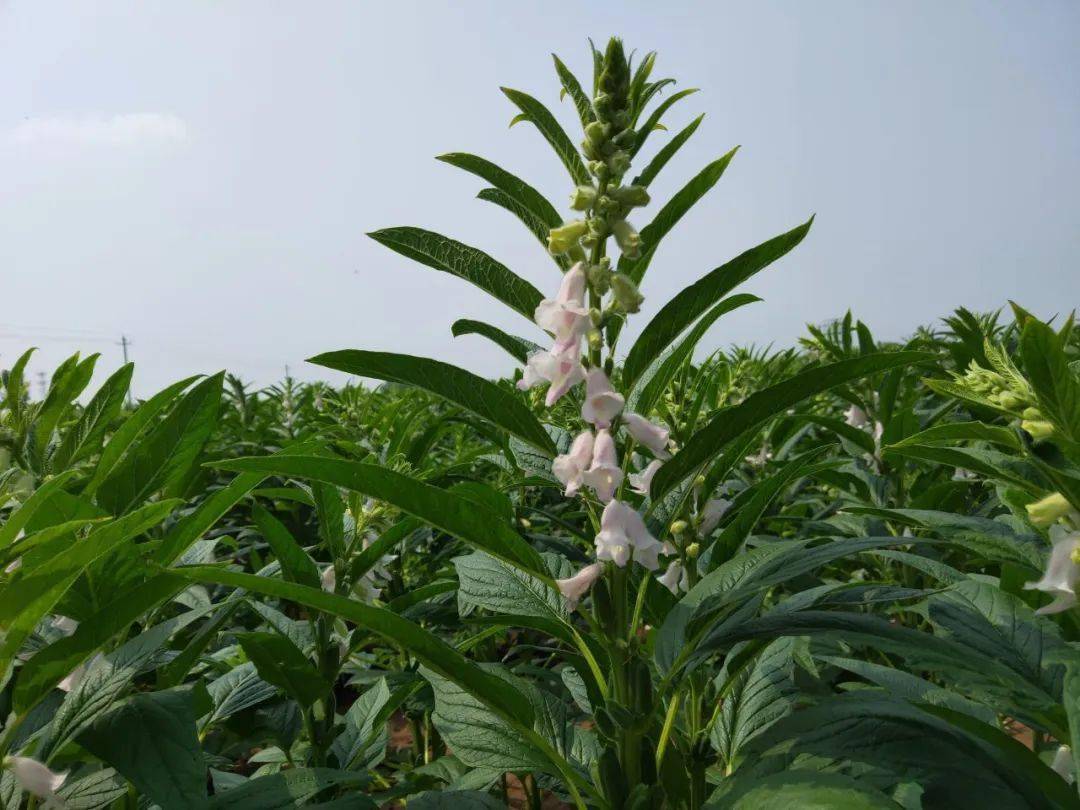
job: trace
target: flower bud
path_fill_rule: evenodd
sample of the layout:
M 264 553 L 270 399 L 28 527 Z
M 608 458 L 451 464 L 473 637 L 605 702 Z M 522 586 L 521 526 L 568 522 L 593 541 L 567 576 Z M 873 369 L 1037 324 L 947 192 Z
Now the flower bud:
M 607 221 L 602 217 L 594 216 L 587 221 L 588 225 L 588 235 L 589 239 L 602 240 L 610 233 Z
M 637 133 L 630 127 L 625 128 L 611 139 L 615 146 L 622 148 L 629 149 L 635 145 L 637 137 Z M 618 116 L 615 117 L 618 121 Z
M 1021 415 L 1022 419 L 1036 421 L 1043 419 L 1040 409 L 1033 407 L 1028 407 L 1022 411 Z
M 1054 427 L 1052 423 L 1044 420 L 1023 420 L 1021 423 L 1021 428 L 1032 436 L 1034 440 L 1039 441 L 1047 439 L 1053 436 L 1054 432 Z
M 629 314 L 638 312 L 644 299 L 633 280 L 621 273 L 614 273 L 611 279 L 611 285 L 614 293 L 615 305 L 623 312 Z
M 670 526 L 670 530 L 671 534 L 678 536 L 684 533 L 688 527 L 687 521 L 679 519 L 673 522 Z
M 581 142 L 581 151 L 588 161 L 592 161 L 597 160 L 603 157 L 603 153 L 597 146 L 587 139 L 586 139 Z
M 630 223 L 625 220 L 617 220 L 612 226 L 612 232 L 621 251 L 627 258 L 636 259 L 640 254 L 641 241 L 638 233 Z
M 621 204 L 629 208 L 644 206 L 650 202 L 650 197 L 645 187 L 638 185 L 628 185 L 614 189 L 611 193 L 614 198 Z
M 598 146 L 606 140 L 610 131 L 610 127 L 600 121 L 593 121 L 585 127 L 585 134 L 588 141 L 595 146 Z
M 589 162 L 588 167 L 590 173 L 594 175 L 600 182 L 604 182 L 608 180 L 610 176 L 610 171 L 605 161 L 599 160 L 594 160 Z
M 693 486 L 698 489 L 704 486 L 706 482 L 705 475 L 698 475 L 693 482 Z
M 1038 526 L 1043 527 L 1049 526 L 1070 512 L 1071 506 L 1062 494 L 1056 492 L 1038 501 L 1027 505 L 1026 508 L 1031 522 Z
M 585 211 L 592 207 L 596 200 L 597 192 L 594 187 L 586 185 L 579 185 L 575 189 L 570 198 L 570 207 L 575 210 L 580 211 Z
M 612 113 L 612 97 L 607 93 L 601 91 L 593 100 L 593 107 L 598 118 L 602 121 L 608 119 Z
M 689 544 L 685 550 L 686 556 L 691 559 L 695 559 L 699 556 L 700 552 L 700 545 L 696 542 Z
M 631 165 L 631 158 L 627 152 L 620 150 L 607 159 L 607 165 L 613 175 L 620 177 L 628 171 Z
M 1013 411 L 1018 410 L 1024 406 L 1025 400 L 1014 392 L 1006 390 L 1001 392 L 998 397 L 998 401 L 1003 409 Z
M 585 234 L 588 230 L 588 224 L 583 220 L 575 220 L 566 223 L 556 228 L 551 229 L 549 233 L 548 248 L 551 253 L 555 255 L 565 253 L 572 249 Z
M 599 351 L 603 346 L 603 338 L 601 332 L 597 329 L 593 329 L 589 331 L 587 339 L 589 348 L 594 351 Z
M 601 327 L 603 320 L 603 316 L 601 312 L 598 308 L 593 307 L 589 311 L 589 315 L 590 321 L 594 327 Z

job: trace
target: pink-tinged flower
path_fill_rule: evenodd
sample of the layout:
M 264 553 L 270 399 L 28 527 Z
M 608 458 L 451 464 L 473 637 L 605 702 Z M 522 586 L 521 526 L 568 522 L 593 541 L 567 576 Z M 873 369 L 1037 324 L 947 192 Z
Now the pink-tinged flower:
M 549 351 L 537 351 L 530 355 L 522 379 L 516 384 L 519 389 L 526 390 L 544 381 L 551 382 L 545 401 L 549 408 L 571 388 L 585 379 L 585 371 L 580 358 L 580 337 L 566 345 L 558 343 Z
M 669 438 L 669 430 L 665 427 L 652 423 L 644 417 L 631 412 L 627 412 L 622 416 L 628 430 L 635 440 L 646 447 L 659 459 L 670 459 L 670 454 L 667 450 Z
M 1075 586 L 1080 574 L 1080 566 L 1077 561 L 1080 556 L 1080 532 L 1070 531 L 1063 526 L 1057 525 L 1050 528 L 1050 535 L 1053 545 L 1044 575 L 1040 580 L 1025 584 L 1025 589 L 1041 590 L 1054 596 L 1054 600 L 1049 604 L 1037 610 L 1037 614 L 1043 615 L 1061 612 L 1075 605 L 1077 601 Z
M 862 428 L 869 423 L 869 419 L 865 411 L 856 405 L 852 404 L 845 412 L 845 422 L 850 426 L 858 428 Z
M 555 580 L 560 592 L 567 599 L 569 611 L 573 611 L 586 593 L 601 574 L 602 568 L 599 563 L 593 563 L 583 568 L 570 578 Z
M 19 756 L 9 756 L 4 759 L 4 767 L 10 770 L 22 789 L 54 806 L 63 807 L 64 803 L 56 793 L 66 779 L 66 773 L 56 773 L 40 762 L 31 758 Z
M 607 376 L 602 369 L 594 367 L 588 371 L 586 382 L 586 397 L 581 412 L 582 419 L 587 422 L 599 428 L 609 428 L 613 420 L 623 408 L 624 402 L 623 396 L 615 392 Z
M 701 516 L 700 533 L 704 536 L 708 536 L 717 526 L 723 516 L 731 505 L 730 501 L 723 499 L 710 499 L 702 509 Z
M 639 473 L 632 474 L 627 477 L 633 491 L 643 495 L 648 495 L 652 479 L 663 463 L 659 459 L 654 459 Z
M 584 297 L 586 286 L 586 276 L 582 263 L 579 262 L 564 274 L 562 283 L 555 299 L 545 299 L 535 308 L 534 319 L 538 326 L 555 336 L 557 343 L 569 343 L 583 335 L 589 324 L 589 311 L 584 305 Z
M 658 578 L 658 581 L 674 594 L 678 595 L 682 591 L 684 592 L 689 590 L 689 577 L 687 572 L 679 561 L 675 560 L 670 563 L 665 573 Z
M 334 565 L 331 564 L 324 568 L 320 577 L 322 589 L 327 592 L 334 593 L 336 589 L 336 573 Z
M 615 492 L 623 480 L 623 473 L 619 465 L 615 443 L 609 431 L 605 429 L 598 431 L 593 446 L 591 465 L 584 475 L 584 480 L 595 492 L 599 500 L 604 503 L 609 502 L 614 496 Z
M 649 532 L 641 516 L 632 507 L 618 500 L 613 500 L 605 507 L 601 520 L 601 529 L 595 539 L 598 560 L 610 560 L 620 567 L 625 566 L 633 553 L 633 559 L 651 571 L 658 567 L 658 555 L 661 550 L 661 545 Z
M 552 472 L 565 487 L 564 494 L 568 497 L 575 495 L 584 484 L 584 473 L 592 461 L 594 442 L 594 437 L 590 431 L 582 431 L 573 441 L 568 453 L 559 455 L 554 460 L 552 466 Z

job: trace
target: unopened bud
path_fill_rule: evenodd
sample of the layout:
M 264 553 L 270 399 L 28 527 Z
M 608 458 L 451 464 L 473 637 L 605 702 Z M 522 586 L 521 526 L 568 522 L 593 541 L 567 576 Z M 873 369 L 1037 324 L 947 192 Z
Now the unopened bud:
M 1024 406 L 1024 399 L 1011 391 L 1002 391 L 998 397 L 998 401 L 1003 409 L 1015 411 Z
M 671 534 L 678 536 L 684 533 L 688 527 L 688 523 L 684 520 L 679 519 L 673 522 L 670 527 Z
M 1062 494 L 1056 492 L 1038 501 L 1026 506 L 1030 521 L 1038 526 L 1047 527 L 1066 515 L 1071 510 L 1071 506 Z
M 628 171 L 631 165 L 631 158 L 627 152 L 620 150 L 607 159 L 607 164 L 612 174 L 616 176 L 620 177 Z
M 694 480 L 693 484 L 695 488 L 699 489 L 705 485 L 706 480 L 704 475 L 698 475 Z
M 628 149 L 634 146 L 637 138 L 637 133 L 631 128 L 625 128 L 612 138 L 612 142 L 618 147 Z
M 594 187 L 586 185 L 580 185 L 575 188 L 571 195 L 570 202 L 570 207 L 575 210 L 580 211 L 585 211 L 592 207 L 596 200 L 597 192 Z
M 621 251 L 627 258 L 636 259 L 640 254 L 641 241 L 638 233 L 630 223 L 625 220 L 618 220 L 612 224 L 612 232 Z
M 606 140 L 611 129 L 608 125 L 598 121 L 594 121 L 585 127 L 585 136 L 593 146 L 598 146 Z
M 575 247 L 580 239 L 585 236 L 588 230 L 588 224 L 583 220 L 576 220 L 565 223 L 557 228 L 551 229 L 549 233 L 548 246 L 549 251 L 555 255 L 565 253 Z
M 1035 407 L 1029 407 L 1024 409 L 1021 415 L 1024 420 L 1040 420 L 1043 418 L 1040 410 Z
M 700 552 L 700 545 L 696 542 L 689 544 L 685 550 L 686 556 L 691 559 L 695 559 L 699 556 Z
M 601 311 L 597 308 L 594 307 L 589 310 L 590 321 L 594 327 L 600 327 L 602 323 L 603 317 Z
M 602 120 L 606 120 L 610 115 L 612 111 L 612 97 L 608 94 L 601 91 L 593 100 L 593 107 L 598 117 Z
M 1034 440 L 1039 441 L 1050 438 L 1054 433 L 1054 427 L 1052 423 L 1044 420 L 1023 420 L 1021 423 L 1021 428 L 1033 437 Z
M 645 187 L 638 185 L 629 185 L 614 189 L 611 193 L 614 198 L 620 203 L 628 208 L 648 205 L 650 201 L 650 197 Z
M 638 312 L 644 299 L 633 280 L 621 273 L 614 273 L 611 279 L 611 285 L 614 293 L 615 305 L 623 312 L 629 314 Z
M 588 333 L 588 344 L 591 350 L 596 351 L 600 350 L 603 345 L 603 337 L 601 333 L 598 329 L 591 329 Z

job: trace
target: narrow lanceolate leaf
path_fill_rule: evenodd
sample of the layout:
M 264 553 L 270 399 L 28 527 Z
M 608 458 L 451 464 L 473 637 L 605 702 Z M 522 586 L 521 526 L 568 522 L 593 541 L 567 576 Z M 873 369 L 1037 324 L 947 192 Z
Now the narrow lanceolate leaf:
M 620 259 L 619 270 L 631 276 L 636 283 L 640 283 L 662 239 L 677 223 L 718 181 L 734 156 L 738 146 L 725 155 L 709 164 L 683 187 L 658 213 L 654 219 L 641 230 L 642 253 L 636 260 Z
M 95 354 L 79 362 L 76 354 L 75 361 L 62 375 L 58 372 L 54 376 L 48 392 L 35 419 L 34 431 L 38 448 L 44 448 L 51 438 L 54 430 L 75 400 L 85 389 L 91 380 L 96 362 L 100 355 Z
M 351 621 L 408 651 L 428 667 L 457 684 L 505 717 L 520 717 L 529 712 L 527 700 L 507 682 L 485 672 L 439 638 L 406 619 L 388 610 L 368 605 L 358 601 L 282 580 L 230 571 L 214 566 L 189 566 L 171 570 L 176 574 L 197 582 L 212 582 L 292 601 Z M 524 721 L 531 725 L 533 719 L 529 717 Z
M 492 511 L 477 502 L 379 466 L 320 456 L 279 456 L 234 459 L 215 463 L 216 467 L 242 472 L 259 472 L 326 482 L 387 502 L 433 526 L 548 582 L 550 578 L 539 554 L 502 519 Z
M 636 155 L 650 135 L 657 127 L 666 111 L 681 99 L 698 92 L 698 88 L 689 88 L 675 93 L 659 104 L 642 126 L 638 128 L 637 138 L 631 154 Z M 696 120 L 700 122 L 700 117 Z
M 319 355 L 310 359 L 309 362 L 360 376 L 420 387 L 459 405 L 543 451 L 553 454 L 555 448 L 549 436 L 526 405 L 512 393 L 489 381 L 455 366 L 431 359 L 400 354 L 354 350 L 343 350 Z
M 534 188 L 524 181 L 484 158 L 465 153 L 448 153 L 437 157 L 437 159 L 481 177 L 495 187 L 507 194 L 539 219 L 547 224 L 549 228 L 558 226 L 562 220 L 554 206 Z
M 63 470 L 97 451 L 109 426 L 120 412 L 129 388 L 134 368 L 129 362 L 108 378 L 84 409 L 77 422 L 68 429 L 51 461 L 52 470 Z
M 115 432 L 102 450 L 93 476 L 83 491 L 84 496 L 91 497 L 124 456 L 132 444 L 160 413 L 186 388 L 200 376 L 196 375 L 179 381 L 169 386 L 142 403 L 138 407 Z
M 589 184 L 591 179 L 576 148 L 558 122 L 542 103 L 526 93 L 503 87 L 502 91 L 521 111 L 523 119 L 532 122 L 552 147 L 576 184 Z
M 56 493 L 62 490 L 65 485 L 74 477 L 76 471 L 68 471 L 48 480 L 35 490 L 19 508 L 10 513 L 5 522 L 0 527 L 0 549 L 4 549 L 12 543 L 41 507 Z
M 745 294 L 732 296 L 719 302 L 700 320 L 680 343 L 658 357 L 641 377 L 630 396 L 631 408 L 638 413 L 648 413 L 661 398 L 674 377 L 692 355 L 698 343 L 707 331 L 721 316 L 738 308 L 762 300 L 756 296 Z
M 704 117 L 703 113 L 684 128 L 659 150 L 643 171 L 633 181 L 634 185 L 648 186 L 663 168 L 697 129 Z
M 486 188 L 477 193 L 477 197 L 497 205 L 513 214 L 534 236 L 544 249 L 545 253 L 564 271 L 572 265 L 572 258 L 567 254 L 560 254 L 554 257 L 547 249 L 548 238 L 551 229 L 549 225 L 507 193 L 497 188 Z
M 1024 326 L 1021 337 L 1020 349 L 1025 368 L 1037 397 L 1041 412 L 1065 438 L 1073 442 L 1080 442 L 1080 380 L 1070 368 L 1068 358 L 1065 353 L 1064 340 L 1049 326 L 1030 317 Z
M 182 398 L 168 416 L 155 426 L 133 447 L 102 484 L 97 493 L 98 502 L 114 514 L 121 514 L 160 490 L 167 490 L 186 474 L 197 458 L 217 422 L 224 376 L 222 372 L 203 381 Z
M 654 359 L 698 317 L 738 285 L 786 254 L 802 241 L 814 221 L 812 216 L 806 223 L 747 251 L 709 273 L 684 289 L 668 302 L 647 325 L 627 356 L 623 373 L 623 383 L 628 389 Z
M 557 55 L 552 54 L 558 76 L 563 88 L 574 104 L 583 128 L 596 119 L 590 98 L 585 92 L 577 78 L 561 60 Z
M 487 338 L 502 348 L 522 364 L 526 363 L 529 354 L 540 349 L 538 345 L 525 339 L 511 335 L 495 327 L 481 321 L 466 319 L 460 319 L 452 324 L 451 331 L 454 337 L 469 334 L 476 334 Z
M 287 528 L 272 514 L 256 504 L 253 509 L 253 517 L 260 532 L 271 548 L 281 567 L 283 575 L 289 580 L 313 587 L 320 587 L 320 575 L 314 562 L 297 542 Z
M 367 234 L 372 238 L 393 250 L 438 271 L 445 272 L 470 282 L 531 320 L 543 296 L 534 286 L 482 251 L 436 233 L 413 227 L 404 226 L 384 229 Z
M 650 490 L 652 500 L 658 500 L 718 454 L 728 442 L 746 430 L 785 410 L 803 399 L 849 381 L 887 370 L 934 359 L 929 353 L 905 351 L 867 355 L 811 369 L 755 393 L 739 404 L 721 411 L 704 427 L 693 435 L 675 457 L 659 470 L 653 480 Z

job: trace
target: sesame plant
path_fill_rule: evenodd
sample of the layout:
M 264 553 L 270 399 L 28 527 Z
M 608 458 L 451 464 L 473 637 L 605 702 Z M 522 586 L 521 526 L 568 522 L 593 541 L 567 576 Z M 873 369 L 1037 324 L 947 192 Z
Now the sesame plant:
M 469 282 L 528 321 L 527 338 L 465 316 L 452 322 L 451 334 L 489 339 L 519 363 L 513 380 L 491 381 L 436 359 L 350 348 L 318 355 L 310 362 L 381 383 L 333 387 L 287 380 L 261 392 L 226 374 L 184 380 L 132 406 L 130 364 L 86 396 L 96 359 L 76 356 L 57 369 L 44 400 L 33 402 L 23 378 L 29 352 L 5 372 L 0 421 L 1 800 L 6 807 L 136 808 L 411 807 L 740 808 L 1078 808 L 1074 783 L 1080 731 L 1080 630 L 1074 589 L 1080 570 L 1080 338 L 1071 318 L 1055 326 L 1014 305 L 1012 322 L 963 310 L 901 342 L 882 341 L 852 315 L 810 330 L 797 349 L 734 348 L 702 354 L 706 334 L 729 312 L 762 302 L 738 287 L 781 261 L 791 273 L 814 218 L 717 265 L 660 306 L 647 298 L 649 272 L 677 272 L 662 257 L 682 218 L 722 177 L 736 150 L 714 160 L 657 207 L 649 190 L 703 120 L 667 131 L 674 105 L 695 92 L 654 77 L 655 53 L 634 60 L 617 38 L 592 55 L 592 79 L 585 84 L 556 56 L 556 75 L 578 139 L 533 95 L 503 88 L 519 122 L 541 133 L 564 172 L 571 199 L 565 215 L 525 181 L 479 156 L 455 151 L 439 158 L 488 184 L 478 195 L 523 223 L 548 280 L 543 292 L 483 251 L 418 227 L 388 227 L 370 235 L 395 253 Z

